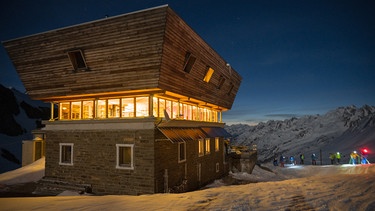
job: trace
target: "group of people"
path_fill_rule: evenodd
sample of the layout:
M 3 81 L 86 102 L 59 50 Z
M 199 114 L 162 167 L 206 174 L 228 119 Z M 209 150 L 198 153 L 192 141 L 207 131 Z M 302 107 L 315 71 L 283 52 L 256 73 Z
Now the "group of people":
M 278 160 L 276 156 L 274 158 L 273 164 L 274 166 L 278 166 L 280 162 L 280 167 L 284 167 L 285 164 L 297 165 L 297 161 L 294 156 L 290 156 L 288 160 L 288 157 L 283 157 L 285 156 L 281 155 Z M 341 155 L 338 151 L 337 153 L 330 153 L 331 164 L 334 164 L 337 158 L 337 162 L 335 163 L 339 164 L 341 159 Z M 316 165 L 317 163 L 317 157 L 315 153 L 312 153 L 311 156 L 311 163 L 312 165 Z M 299 157 L 300 164 L 303 165 L 305 164 L 305 156 L 304 154 L 300 154 Z
M 329 153 L 329 157 L 332 165 L 335 164 L 335 160 L 337 159 L 337 160 L 336 164 L 340 164 L 341 156 L 342 155 L 338 152 L 336 153 Z
M 367 158 L 368 156 L 368 150 L 365 148 L 360 150 L 360 153 L 357 153 L 357 151 L 353 151 L 350 155 L 349 165 L 350 164 L 354 164 L 352 165 L 359 164 L 370 164 L 370 163 Z M 274 158 L 273 165 L 276 166 L 284 167 L 285 164 L 296 165 L 297 161 L 294 156 L 290 156 L 289 158 L 282 155 L 279 158 L 279 159 L 275 156 Z M 342 156 L 340 152 L 335 152 L 337 153 L 329 153 L 329 158 L 331 162 L 331 165 L 338 164 L 340 164 Z M 311 153 L 311 164 L 313 165 L 317 165 L 317 157 L 315 153 Z M 300 154 L 299 157 L 299 163 L 302 165 L 306 164 L 305 163 L 305 158 L 304 154 Z
M 360 154 L 357 153 L 357 151 L 353 151 L 350 155 L 349 165 L 350 164 L 354 165 L 359 164 L 370 164 L 368 160 L 367 159 L 368 153 L 367 155 L 367 150 L 364 150 L 362 149 Z

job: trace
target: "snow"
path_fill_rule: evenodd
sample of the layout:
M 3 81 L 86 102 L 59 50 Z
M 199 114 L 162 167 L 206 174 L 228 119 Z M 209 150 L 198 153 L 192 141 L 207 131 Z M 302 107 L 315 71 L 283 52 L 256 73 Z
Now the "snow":
M 256 166 L 252 174 L 242 173 L 229 173 L 236 178 L 252 182 L 248 184 L 226 186 L 222 180 L 217 180 L 203 190 L 178 194 L 159 194 L 135 196 L 116 196 L 112 195 L 100 196 L 81 195 L 67 190 L 58 196 L 46 197 L 0 198 L 1 210 L 133 210 L 375 210 L 375 165 L 321 165 L 315 166 L 307 165 L 303 166 L 299 165 L 293 166 L 288 165 L 284 168 L 265 164 L 265 166 Z M 34 181 L 43 176 L 44 170 L 44 158 L 28 166 L 9 172 L 0 175 L 0 184 L 11 184 Z

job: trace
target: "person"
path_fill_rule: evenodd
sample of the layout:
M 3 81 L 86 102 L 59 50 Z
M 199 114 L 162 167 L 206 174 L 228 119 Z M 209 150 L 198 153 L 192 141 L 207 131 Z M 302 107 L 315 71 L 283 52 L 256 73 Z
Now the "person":
M 290 156 L 290 161 L 291 165 L 295 165 L 295 161 L 294 156 Z
M 273 163 L 274 166 L 278 166 L 278 161 L 276 157 L 275 156 Z
M 300 164 L 302 164 L 303 166 L 304 162 L 304 155 L 302 154 L 300 154 Z
M 331 165 L 333 165 L 336 158 L 335 154 L 333 153 L 329 153 L 329 157 L 331 161 Z
M 350 155 L 350 160 L 349 164 L 355 165 L 357 163 L 358 155 L 356 151 L 353 151 Z
M 341 155 L 338 151 L 336 154 L 337 164 L 340 164 Z
M 284 164 L 285 158 L 282 154 L 280 157 L 280 167 L 284 167 Z
M 316 156 L 314 152 L 311 156 L 312 161 L 312 165 L 316 165 Z

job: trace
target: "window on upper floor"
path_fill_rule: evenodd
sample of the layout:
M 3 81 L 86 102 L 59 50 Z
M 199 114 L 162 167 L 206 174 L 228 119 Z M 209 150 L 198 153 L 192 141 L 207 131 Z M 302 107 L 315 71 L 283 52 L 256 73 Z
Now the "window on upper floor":
M 230 87 L 228 91 L 227 95 L 230 95 L 234 87 L 233 83 L 230 83 Z
M 212 67 L 207 67 L 207 68 L 204 79 L 202 80 L 208 83 L 210 80 L 214 72 L 214 69 L 210 68 Z
M 68 51 L 68 55 L 74 70 L 76 71 L 79 70 L 86 70 L 88 69 L 84 58 L 83 53 L 79 48 L 78 50 L 76 50 Z
M 185 56 L 184 68 L 183 70 L 188 73 L 190 73 L 190 71 L 191 71 L 196 60 L 196 56 L 195 58 L 190 52 L 187 52 Z
M 218 84 L 217 89 L 221 89 L 225 81 L 225 77 L 222 75 L 220 75 Z

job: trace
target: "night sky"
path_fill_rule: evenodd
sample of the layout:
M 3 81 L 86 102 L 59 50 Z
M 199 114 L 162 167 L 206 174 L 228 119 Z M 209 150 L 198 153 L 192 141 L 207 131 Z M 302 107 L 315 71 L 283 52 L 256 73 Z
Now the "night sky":
M 342 106 L 355 105 L 359 107 L 365 104 L 375 105 L 375 1 L 347 0 L 332 1 L 328 0 L 271 0 L 247 1 L 243 0 L 219 1 L 191 0 L 187 1 L 175 0 L 168 1 L 156 0 L 46 0 L 8 0 L 2 2 L 0 8 L 0 40 L 4 41 L 24 36 L 104 18 L 106 15 L 113 16 L 167 4 L 237 71 L 244 78 L 231 111 L 224 113 L 224 121 L 229 124 L 238 122 L 251 124 L 272 119 L 277 120 L 311 114 L 323 114 L 332 109 Z M 4 48 L 0 47 L 0 83 L 8 87 L 14 87 L 21 91 L 25 90 Z

